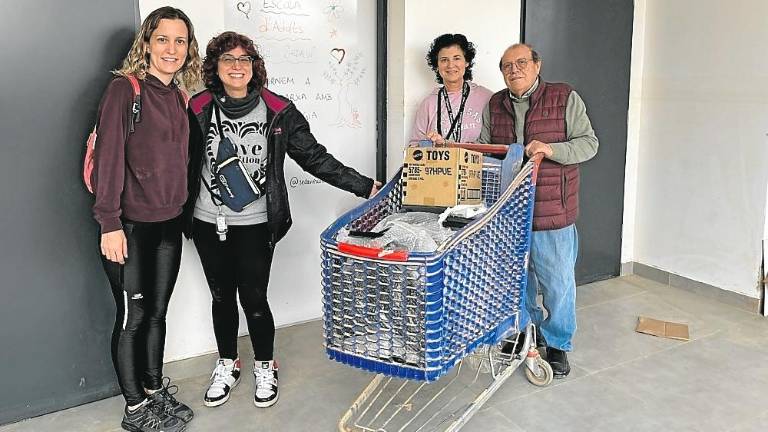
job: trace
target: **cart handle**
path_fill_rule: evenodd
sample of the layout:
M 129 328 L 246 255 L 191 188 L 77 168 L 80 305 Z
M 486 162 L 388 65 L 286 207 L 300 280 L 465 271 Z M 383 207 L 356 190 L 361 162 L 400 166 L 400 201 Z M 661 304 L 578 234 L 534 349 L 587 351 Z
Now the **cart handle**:
M 503 155 L 507 154 L 509 145 L 507 144 L 490 144 L 468 143 L 463 143 L 447 142 L 440 146 L 454 148 L 461 148 L 489 154 Z M 529 158 L 532 160 L 539 162 L 543 159 L 543 155 L 538 153 Z
M 457 148 L 461 148 L 488 154 L 505 155 L 507 154 L 509 145 L 505 144 L 489 144 L 467 143 L 463 143 L 447 142 L 442 146 L 446 147 Z
M 408 251 L 402 250 L 387 250 L 380 248 L 373 248 L 342 242 L 338 242 L 338 248 L 339 252 L 346 253 L 351 255 L 369 258 L 373 258 L 391 261 L 408 261 Z

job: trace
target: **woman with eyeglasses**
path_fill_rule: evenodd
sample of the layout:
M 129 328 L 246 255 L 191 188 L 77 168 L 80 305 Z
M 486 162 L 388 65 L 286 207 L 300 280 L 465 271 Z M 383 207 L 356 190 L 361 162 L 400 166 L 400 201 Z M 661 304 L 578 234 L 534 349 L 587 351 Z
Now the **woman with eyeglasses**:
M 190 100 L 190 137 L 189 198 L 186 208 L 186 233 L 191 234 L 200 257 L 212 297 L 212 318 L 219 356 L 204 396 L 204 404 L 210 407 L 219 406 L 229 399 L 231 390 L 240 382 L 241 362 L 237 347 L 238 323 L 237 295 L 244 310 L 254 354 L 255 388 L 253 402 L 258 407 L 270 407 L 278 400 L 278 365 L 274 358 L 275 325 L 267 297 L 268 282 L 275 245 L 286 233 L 292 224 L 283 164 L 287 154 L 309 173 L 334 186 L 364 198 L 374 196 L 381 184 L 344 165 L 332 156 L 311 134 L 308 122 L 289 99 L 271 92 L 266 87 L 267 75 L 263 60 L 250 37 L 233 32 L 225 32 L 213 38 L 207 46 L 203 69 L 206 89 Z M 249 187 L 256 199 L 242 208 L 230 208 L 225 200 L 241 191 L 228 181 L 221 164 L 220 148 L 232 145 L 254 187 Z
M 447 142 L 475 142 L 479 137 L 482 125 L 482 111 L 494 92 L 472 82 L 472 69 L 476 52 L 474 45 L 462 34 L 444 34 L 434 39 L 426 56 L 427 63 L 435 74 L 436 82 L 443 85 L 434 89 L 423 99 L 416 114 L 409 145 L 415 145 L 422 140 L 430 140 L 436 145 L 441 145 Z
M 111 346 L 112 357 L 121 391 L 126 401 L 122 426 L 125 430 L 147 432 L 181 432 L 193 416 L 192 409 L 174 399 L 175 388 L 162 373 L 166 328 L 165 319 L 169 302 L 179 271 L 182 242 L 182 210 L 187 197 L 187 169 L 189 128 L 184 94 L 177 85 L 181 80 L 187 88 L 194 88 L 200 81 L 200 61 L 192 23 L 180 9 L 164 7 L 151 12 L 144 21 L 122 66 L 104 93 L 99 109 L 98 134 L 94 149 L 94 167 L 91 178 L 95 200 L 93 214 L 101 229 L 100 245 L 103 265 L 112 289 L 116 305 L 116 317 Z

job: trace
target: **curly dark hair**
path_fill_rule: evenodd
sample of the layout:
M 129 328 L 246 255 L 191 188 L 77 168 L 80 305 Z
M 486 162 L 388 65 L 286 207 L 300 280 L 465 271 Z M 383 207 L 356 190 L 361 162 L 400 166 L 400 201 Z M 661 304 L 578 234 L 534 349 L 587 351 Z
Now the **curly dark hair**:
M 427 63 L 435 73 L 437 82 L 443 84 L 443 79 L 440 75 L 438 69 L 438 54 L 441 49 L 456 45 L 462 50 L 467 64 L 463 78 L 465 80 L 472 80 L 472 68 L 474 65 L 474 60 L 476 53 L 473 43 L 468 41 L 466 37 L 462 34 L 444 34 L 434 39 L 426 56 Z
M 232 31 L 227 31 L 216 36 L 209 42 L 206 48 L 206 56 L 203 63 L 203 78 L 206 88 L 215 93 L 220 94 L 224 91 L 223 84 L 218 74 L 218 61 L 221 55 L 238 47 L 242 48 L 246 51 L 247 55 L 253 58 L 252 68 L 253 74 L 248 85 L 248 92 L 261 91 L 267 81 L 267 75 L 263 59 L 253 42 L 249 37 Z

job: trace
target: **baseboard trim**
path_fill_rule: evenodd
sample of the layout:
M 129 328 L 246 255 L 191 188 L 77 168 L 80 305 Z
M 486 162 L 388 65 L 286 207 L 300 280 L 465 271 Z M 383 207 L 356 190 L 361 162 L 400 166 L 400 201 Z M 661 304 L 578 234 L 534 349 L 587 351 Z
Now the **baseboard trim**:
M 697 281 L 665 271 L 660 269 L 636 262 L 621 263 L 621 275 L 628 275 L 633 274 L 656 282 L 685 290 L 729 305 L 747 311 L 758 314 L 760 313 L 760 299 L 725 290 L 718 287 Z
M 627 263 L 622 263 L 620 269 L 620 275 L 622 276 L 635 274 L 633 272 L 633 267 L 634 263 L 632 262 L 625 262 Z

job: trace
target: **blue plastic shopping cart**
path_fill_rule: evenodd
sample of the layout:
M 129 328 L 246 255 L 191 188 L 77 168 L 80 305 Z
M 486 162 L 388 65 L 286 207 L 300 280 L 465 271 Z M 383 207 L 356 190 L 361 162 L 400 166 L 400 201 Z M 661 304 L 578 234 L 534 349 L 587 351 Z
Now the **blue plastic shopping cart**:
M 401 172 L 394 176 L 376 196 L 336 220 L 321 234 L 324 329 L 325 347 L 330 359 L 380 374 L 361 396 L 369 397 L 386 376 L 407 380 L 431 382 L 448 373 L 467 356 L 480 350 L 489 355 L 488 361 L 494 380 L 487 390 L 495 390 L 518 365 L 525 364 L 527 378 L 536 385 L 548 385 L 552 378 L 551 368 L 538 354 L 523 303 L 526 282 L 538 158 L 521 165 L 524 148 L 517 144 L 508 146 L 460 145 L 485 152 L 503 150 L 505 158 L 484 157 L 482 193 L 488 211 L 458 231 L 433 252 L 388 251 L 337 242 L 337 235 L 343 230 L 369 231 L 386 216 L 402 211 Z M 519 331 L 525 331 L 524 346 L 506 357 L 494 348 L 504 339 L 516 342 Z M 469 407 L 454 430 L 458 429 L 482 404 L 483 400 Z M 343 429 L 340 423 L 340 430 L 390 430 L 380 426 L 375 429 Z M 359 411 L 361 404 L 359 399 L 351 410 Z M 493 393 L 484 390 L 485 400 Z

